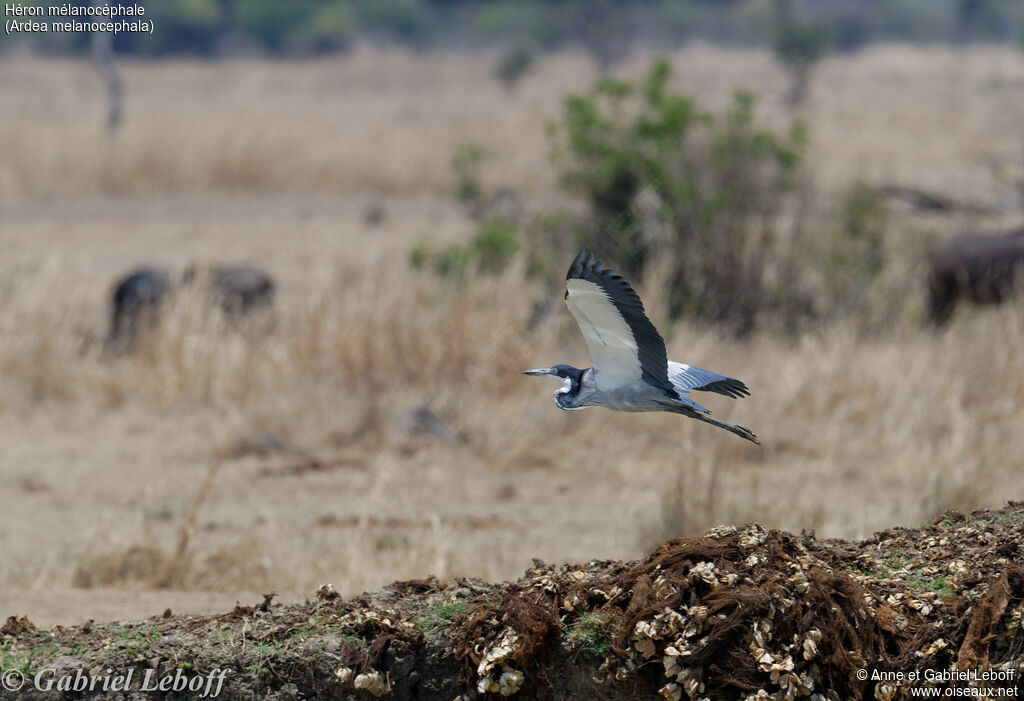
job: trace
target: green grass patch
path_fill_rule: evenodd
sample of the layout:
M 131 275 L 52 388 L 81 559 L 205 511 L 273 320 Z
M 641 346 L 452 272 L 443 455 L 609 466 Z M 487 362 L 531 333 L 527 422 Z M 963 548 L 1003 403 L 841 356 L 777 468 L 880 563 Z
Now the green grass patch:
M 41 669 L 40 665 L 62 654 L 76 654 L 82 645 L 76 645 L 72 648 L 64 646 L 58 641 L 41 634 L 22 636 L 22 641 L 36 641 L 26 649 L 22 647 L 16 651 L 14 641 L 8 640 L 0 645 L 0 673 L 13 669 L 18 669 L 27 676 L 31 676 L 35 674 Z
M 441 603 L 436 604 L 429 609 L 426 615 L 418 619 L 414 622 L 420 629 L 426 632 L 442 625 L 447 625 L 459 614 L 467 612 L 470 608 L 468 604 L 460 601 L 455 602 Z
M 0 673 L 5 672 L 10 669 L 21 668 L 20 661 L 23 659 L 13 651 L 13 641 L 7 640 L 0 643 Z
M 295 639 L 300 640 L 305 640 L 316 635 L 320 632 L 322 627 L 320 623 L 318 623 L 313 626 L 308 628 L 295 629 L 289 632 L 287 636 L 287 640 Z
M 247 651 L 247 655 L 257 655 L 261 657 L 265 657 L 273 655 L 277 651 L 277 646 L 267 643 L 262 642 L 255 645 Z
M 599 657 L 605 657 L 611 652 L 611 621 L 609 615 L 597 613 L 595 614 L 585 613 L 569 626 L 565 633 L 566 638 L 578 645 L 579 649 Z
M 939 577 L 931 580 L 917 579 L 908 580 L 907 584 L 912 589 L 929 591 L 944 596 L 952 596 L 955 592 L 953 586 L 943 577 Z
M 885 560 L 885 565 L 891 570 L 900 570 L 907 566 L 908 561 L 905 557 L 898 555 L 893 555 Z
M 137 626 L 118 626 L 110 628 L 108 632 L 112 639 L 111 649 L 123 652 L 132 656 L 147 654 L 159 638 L 160 633 L 158 629 L 151 624 L 145 623 Z
M 342 631 L 342 641 L 352 645 L 360 649 L 367 647 L 367 644 L 365 640 L 351 631 Z

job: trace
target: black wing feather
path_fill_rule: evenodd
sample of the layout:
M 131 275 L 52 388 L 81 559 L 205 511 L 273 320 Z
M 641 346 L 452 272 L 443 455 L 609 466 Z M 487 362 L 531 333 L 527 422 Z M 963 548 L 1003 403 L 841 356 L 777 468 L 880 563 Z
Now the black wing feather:
M 712 382 L 700 387 L 694 387 L 695 390 L 714 392 L 728 397 L 737 399 L 750 396 L 750 392 L 747 386 L 742 381 L 731 378 Z
M 670 396 L 679 398 L 668 378 L 668 363 L 665 342 L 647 316 L 640 298 L 626 280 L 608 268 L 587 249 L 582 249 L 571 264 L 565 280 L 580 279 L 597 284 L 608 296 L 627 324 L 636 341 L 643 380 L 666 391 Z

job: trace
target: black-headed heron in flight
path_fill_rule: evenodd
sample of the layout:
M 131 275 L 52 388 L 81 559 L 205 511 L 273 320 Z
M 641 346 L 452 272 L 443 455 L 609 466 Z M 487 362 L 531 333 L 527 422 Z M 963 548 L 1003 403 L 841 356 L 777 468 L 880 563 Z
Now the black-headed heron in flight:
M 687 397 L 693 390 L 713 392 L 732 398 L 741 398 L 751 393 L 743 382 L 717 373 L 668 360 L 664 340 L 647 317 L 641 299 L 627 282 L 584 249 L 575 257 L 566 277 L 566 304 L 578 323 L 589 350 L 594 367 L 583 369 L 562 365 L 525 371 L 527 375 L 547 375 L 563 379 L 563 386 L 553 394 L 558 408 L 572 412 L 592 405 L 627 412 L 664 411 L 681 414 L 720 427 L 757 444 L 758 438 L 747 428 L 710 418 L 710 411 Z

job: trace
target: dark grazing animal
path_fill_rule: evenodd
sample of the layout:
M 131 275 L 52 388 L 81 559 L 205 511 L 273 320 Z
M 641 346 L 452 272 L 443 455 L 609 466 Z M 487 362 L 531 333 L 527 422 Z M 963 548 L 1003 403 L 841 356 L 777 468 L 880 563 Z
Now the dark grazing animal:
M 109 350 L 122 351 L 127 349 L 142 330 L 155 324 L 161 308 L 175 290 L 170 273 L 163 268 L 143 267 L 132 271 L 116 282 L 111 298 L 111 324 L 107 344 Z M 219 308 L 230 321 L 238 322 L 246 317 L 272 308 L 275 288 L 272 278 L 264 271 L 248 265 L 204 266 L 191 265 L 182 276 L 180 287 L 201 286 L 211 304 Z
M 965 298 L 977 304 L 1001 304 L 1014 292 L 1015 282 L 1024 280 L 1024 229 L 993 235 L 963 234 L 956 236 L 934 248 L 929 255 L 928 288 L 928 319 L 937 328 L 948 322 L 959 300 Z
M 145 325 L 152 326 L 156 321 L 159 308 L 165 301 L 170 289 L 170 276 L 166 270 L 148 267 L 144 267 L 135 270 L 121 278 L 115 285 L 111 298 L 111 325 L 108 340 L 108 346 L 129 344 Z
M 231 319 L 236 320 L 259 311 L 272 308 L 275 291 L 275 285 L 272 279 L 265 271 L 246 265 L 215 266 L 210 268 L 204 268 L 193 265 L 184 272 L 183 280 L 186 285 L 200 284 L 208 290 L 211 301 L 215 304 Z

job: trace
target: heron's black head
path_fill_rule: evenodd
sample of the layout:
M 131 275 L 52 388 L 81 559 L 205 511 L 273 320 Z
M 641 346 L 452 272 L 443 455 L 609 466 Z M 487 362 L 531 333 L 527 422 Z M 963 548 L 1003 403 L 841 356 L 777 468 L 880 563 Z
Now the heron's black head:
M 565 364 L 560 364 L 547 368 L 543 368 L 525 371 L 522 374 L 534 376 L 549 376 L 561 378 L 562 380 L 569 379 L 578 384 L 584 372 L 585 371 Z
M 550 376 L 563 380 L 563 387 L 555 391 L 555 402 L 562 408 L 568 407 L 567 403 L 580 392 L 581 380 L 585 371 L 568 365 L 560 364 L 552 367 L 524 371 L 523 374 L 535 376 Z

